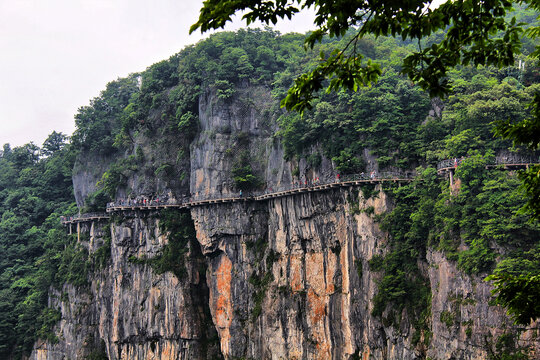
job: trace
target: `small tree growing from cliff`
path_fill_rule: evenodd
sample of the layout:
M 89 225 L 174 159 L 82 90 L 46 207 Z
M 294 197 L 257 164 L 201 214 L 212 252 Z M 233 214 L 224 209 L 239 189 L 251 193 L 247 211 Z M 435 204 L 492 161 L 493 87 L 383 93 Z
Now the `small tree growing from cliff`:
M 234 168 L 232 171 L 233 177 L 235 184 L 239 189 L 244 190 L 250 190 L 255 188 L 260 185 L 260 181 L 258 177 L 254 174 L 251 165 L 247 164 L 247 165 Z
M 247 150 L 241 150 L 234 162 L 233 167 L 231 171 L 233 178 L 235 184 L 238 189 L 243 190 L 251 190 L 256 188 L 261 185 L 261 181 L 258 176 L 256 176 L 250 163 L 250 158 L 249 154 Z

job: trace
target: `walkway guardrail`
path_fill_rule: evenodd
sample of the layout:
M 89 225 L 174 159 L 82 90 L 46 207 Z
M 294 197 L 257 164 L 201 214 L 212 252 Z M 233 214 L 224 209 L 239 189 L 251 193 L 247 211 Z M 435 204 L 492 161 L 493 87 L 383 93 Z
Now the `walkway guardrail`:
M 109 218 L 111 212 L 147 209 L 147 210 L 173 208 L 183 208 L 222 203 L 249 201 L 265 201 L 269 199 L 291 195 L 305 192 L 322 191 L 337 187 L 360 185 L 364 183 L 380 183 L 389 181 L 400 182 L 408 182 L 413 180 L 415 172 L 377 172 L 373 171 L 369 173 L 352 174 L 340 176 L 339 174 L 332 180 L 327 179 L 322 181 L 318 178 L 312 180 L 296 181 L 290 184 L 281 184 L 277 186 L 269 186 L 263 191 L 253 192 L 198 194 L 180 199 L 168 198 L 153 198 L 121 199 L 107 204 L 106 209 L 107 213 L 91 213 L 81 214 L 70 217 L 60 217 L 63 224 L 75 223 L 97 219 L 104 219 Z M 522 166 L 540 163 L 540 157 L 507 154 L 498 156 L 491 165 Z M 437 171 L 442 172 L 458 167 L 467 157 L 442 160 L 437 165 Z
M 494 161 L 488 164 L 488 166 L 495 166 L 499 165 L 506 166 L 523 166 L 531 164 L 536 164 L 540 163 L 540 157 L 536 156 L 526 156 L 514 154 L 508 154 L 506 155 L 500 155 L 496 157 Z M 437 171 L 446 171 L 451 169 L 456 168 L 465 160 L 470 157 L 459 157 L 461 158 L 448 159 L 440 161 L 437 165 Z
M 108 213 L 98 212 L 91 212 L 93 213 L 88 213 L 80 214 L 72 216 L 61 216 L 60 219 L 62 224 L 66 224 L 82 222 L 90 220 L 94 220 L 107 219 L 111 217 Z
M 256 192 L 252 192 L 201 194 L 181 199 L 165 199 L 161 198 L 149 199 L 145 198 L 133 199 L 122 199 L 107 204 L 107 212 L 135 209 L 185 208 L 209 204 L 235 202 L 251 200 L 258 201 L 263 201 L 272 198 L 286 196 L 294 193 L 326 190 L 331 187 L 344 186 L 350 186 L 357 182 L 374 183 L 378 183 L 386 181 L 410 181 L 413 177 L 413 173 L 387 172 L 378 173 L 374 171 L 370 173 L 351 174 L 343 176 L 337 175 L 334 181 L 321 181 L 317 178 L 313 180 L 297 181 L 289 185 L 269 186 L 263 191 Z

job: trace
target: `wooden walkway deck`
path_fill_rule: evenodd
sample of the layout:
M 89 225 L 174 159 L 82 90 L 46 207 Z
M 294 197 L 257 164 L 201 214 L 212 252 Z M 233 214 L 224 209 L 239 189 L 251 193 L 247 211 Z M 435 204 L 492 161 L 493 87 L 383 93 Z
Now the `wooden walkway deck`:
M 192 198 L 188 201 L 179 203 L 175 202 L 168 202 L 160 203 L 156 201 L 151 201 L 145 204 L 138 203 L 134 204 L 124 202 L 107 204 L 106 213 L 94 213 L 77 215 L 72 217 L 62 217 L 61 220 L 64 225 L 109 219 L 112 213 L 131 211 L 146 211 L 168 209 L 188 209 L 193 207 L 242 202 L 255 201 L 259 202 L 277 198 L 285 197 L 303 193 L 325 191 L 336 188 L 345 187 L 360 186 L 366 184 L 379 184 L 387 182 L 394 182 L 398 183 L 409 182 L 414 179 L 390 173 L 386 173 L 383 177 L 370 179 L 365 174 L 345 176 L 342 181 L 301 187 L 294 187 L 289 189 L 255 195 L 243 196 L 232 196 L 219 198 L 199 199 Z M 495 163 L 487 165 L 486 168 L 497 168 L 501 167 L 509 170 L 527 168 L 532 165 L 536 165 L 539 161 L 535 159 L 520 157 L 496 159 Z M 449 159 L 439 162 L 437 169 L 439 175 L 450 174 L 451 182 L 453 173 L 465 158 L 454 159 Z
M 165 203 L 161 204 L 157 203 L 146 205 L 139 204 L 135 205 L 129 205 L 115 204 L 107 207 L 107 213 L 122 211 L 139 210 L 156 210 L 172 208 L 189 208 L 201 206 L 239 202 L 256 201 L 266 201 L 271 199 L 289 196 L 303 193 L 325 191 L 334 188 L 356 186 L 366 184 L 374 184 L 388 182 L 409 182 L 413 179 L 385 179 L 363 180 L 346 181 L 320 185 L 310 186 L 252 196 L 238 197 L 240 196 L 200 200 L 194 200 L 179 204 L 175 204 Z
M 96 221 L 105 220 L 110 218 L 110 215 L 106 213 L 92 213 L 90 214 L 84 214 L 67 217 L 61 216 L 61 220 L 62 224 L 66 225 L 71 224 L 75 224 L 85 222 Z
M 193 199 L 187 202 L 179 203 L 164 203 L 152 202 L 148 204 L 109 204 L 106 209 L 106 213 L 101 213 L 83 214 L 70 217 L 61 217 L 61 220 L 64 225 L 109 219 L 112 213 L 132 211 L 145 211 L 169 209 L 188 209 L 193 207 L 242 202 L 254 201 L 258 202 L 310 192 L 318 192 L 343 187 L 350 187 L 368 184 L 378 184 L 387 182 L 400 183 L 413 181 L 409 178 L 386 178 L 382 179 L 372 179 L 348 180 L 331 183 L 302 187 L 250 196 L 239 197 L 241 196 L 206 199 Z

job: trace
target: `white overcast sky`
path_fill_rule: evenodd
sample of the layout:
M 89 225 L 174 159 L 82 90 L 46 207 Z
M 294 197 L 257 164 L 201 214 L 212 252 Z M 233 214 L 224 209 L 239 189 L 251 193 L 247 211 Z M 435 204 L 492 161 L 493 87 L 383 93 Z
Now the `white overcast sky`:
M 203 0 L 0 0 L 0 146 L 9 142 L 13 148 L 32 141 L 40 145 L 53 130 L 70 135 L 74 129 L 74 115 L 79 107 L 88 104 L 91 98 L 98 96 L 108 82 L 142 70 L 154 63 L 169 57 L 187 45 L 196 43 L 202 38 L 200 33 L 188 35 L 189 28 L 197 18 Z M 303 32 L 313 28 L 313 14 L 306 14 L 289 22 L 278 24 L 277 29 L 283 33 L 292 31 Z M 244 25 L 238 20 L 226 30 L 236 29 Z

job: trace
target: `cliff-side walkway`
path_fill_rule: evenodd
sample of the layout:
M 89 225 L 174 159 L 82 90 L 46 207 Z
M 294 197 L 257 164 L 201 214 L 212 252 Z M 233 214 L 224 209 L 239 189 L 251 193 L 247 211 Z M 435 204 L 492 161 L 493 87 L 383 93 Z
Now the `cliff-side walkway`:
M 186 209 L 194 207 L 228 203 L 252 201 L 263 201 L 302 193 L 324 191 L 335 188 L 357 186 L 368 184 L 380 184 L 386 182 L 395 182 L 400 183 L 413 181 L 412 173 L 405 174 L 388 172 L 377 174 L 373 172 L 369 175 L 363 173 L 350 175 L 341 177 L 337 176 L 335 181 L 323 183 L 316 181 L 311 183 L 303 182 L 298 182 L 286 187 L 281 187 L 277 189 L 269 188 L 263 192 L 246 194 L 246 197 L 239 194 L 216 194 L 212 196 L 195 196 L 179 201 L 175 199 L 161 200 L 157 199 L 131 200 L 121 200 L 107 204 L 106 213 L 91 213 L 81 214 L 69 217 L 61 217 L 61 221 L 64 225 L 108 219 L 112 213 L 125 212 L 125 211 L 158 210 L 173 208 L 178 209 Z M 494 168 L 498 167 L 508 170 L 527 168 L 540 163 L 540 159 L 529 157 L 507 155 L 496 158 L 492 164 L 488 164 L 485 168 Z M 445 159 L 437 164 L 437 171 L 439 175 L 449 174 L 452 183 L 453 173 L 466 158 Z
M 74 224 L 82 222 L 93 221 L 97 221 L 106 219 L 110 218 L 110 215 L 106 213 L 102 212 L 98 213 L 99 212 L 95 212 L 91 213 L 88 213 L 71 216 L 65 217 L 67 216 L 60 216 L 62 224 L 66 225 L 67 224 Z
M 366 179 L 363 178 L 351 179 L 353 177 L 346 177 L 342 180 L 331 183 L 293 186 L 287 190 L 269 191 L 261 193 L 250 194 L 245 196 L 238 195 L 240 194 L 215 196 L 210 198 L 192 197 L 188 201 L 180 202 L 173 200 L 164 201 L 154 200 L 149 200 L 145 202 L 126 200 L 107 204 L 107 213 L 122 211 L 137 210 L 154 210 L 172 208 L 188 208 L 200 206 L 226 203 L 252 201 L 265 201 L 270 199 L 288 196 L 301 193 L 324 191 L 334 188 L 343 187 L 357 186 L 365 184 L 377 184 L 385 182 L 407 182 L 412 181 L 412 178 L 407 178 L 393 177 Z
M 486 165 L 486 168 L 495 168 L 500 167 L 507 170 L 523 169 L 533 165 L 540 164 L 540 159 L 537 157 L 529 157 L 518 155 L 505 155 L 503 156 L 497 156 L 493 162 Z M 442 161 L 438 163 L 437 168 L 437 172 L 441 175 L 450 172 L 452 172 L 461 165 L 461 163 L 468 157 L 460 157 L 462 158 L 447 159 Z
M 106 213 L 89 213 L 71 216 L 72 217 L 61 217 L 61 221 L 64 225 L 106 219 L 110 218 L 111 213 L 140 210 L 158 210 L 174 208 L 179 209 L 218 204 L 251 201 L 266 201 L 270 199 L 288 196 L 303 193 L 325 191 L 333 188 L 357 186 L 368 184 L 379 184 L 387 182 L 393 182 L 398 183 L 409 182 L 413 180 L 412 173 L 407 176 L 402 174 L 386 172 L 386 173 L 377 174 L 373 173 L 369 175 L 363 174 L 359 174 L 349 175 L 338 178 L 334 182 L 322 183 L 318 182 L 310 183 L 297 183 L 293 184 L 289 187 L 281 187 L 275 190 L 269 188 L 263 192 L 246 194 L 246 196 L 240 196 L 240 193 L 236 194 L 226 195 L 218 194 L 210 197 L 198 196 L 187 198 L 182 201 L 172 199 L 164 201 L 159 199 L 143 200 L 121 200 L 107 204 Z

